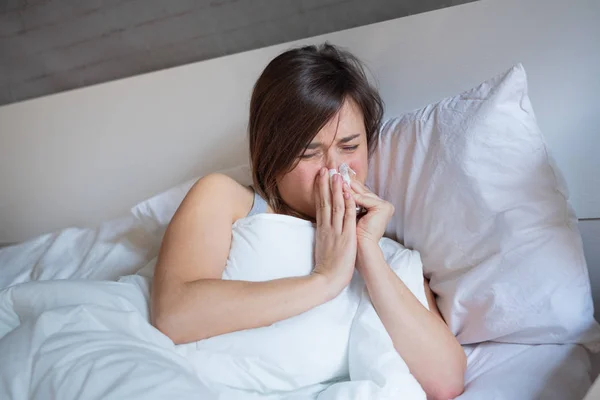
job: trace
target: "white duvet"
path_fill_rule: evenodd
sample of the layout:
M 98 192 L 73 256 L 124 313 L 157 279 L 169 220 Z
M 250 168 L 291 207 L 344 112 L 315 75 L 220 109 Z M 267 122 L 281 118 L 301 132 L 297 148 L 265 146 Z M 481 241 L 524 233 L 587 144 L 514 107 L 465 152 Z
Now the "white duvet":
M 175 352 L 172 342 L 148 323 L 147 299 L 144 295 L 143 284 L 82 281 L 48 281 L 28 283 L 6 289 L 0 293 L 0 351 L 2 358 L 0 369 L 0 399 L 29 399 L 153 399 L 176 398 L 212 398 L 210 389 L 199 380 L 190 363 Z M 131 281 L 145 279 L 132 277 Z
M 424 393 L 397 352 L 371 304 L 360 277 L 357 273 L 350 285 L 336 299 L 298 316 L 263 328 L 237 332 L 178 347 L 148 323 L 149 278 L 139 275 L 125 276 L 118 282 L 66 281 L 31 282 L 10 287 L 0 292 L 0 352 L 2 359 L 0 370 L 0 399 L 162 399 L 167 398 L 280 399 L 383 399 L 388 398 L 425 399 Z M 223 279 L 263 280 L 311 273 L 314 233 L 313 224 L 291 217 L 262 214 L 241 220 L 234 226 L 231 252 Z M 422 269 L 418 253 L 406 249 L 391 240 L 383 239 L 381 245 L 389 264 L 425 305 Z

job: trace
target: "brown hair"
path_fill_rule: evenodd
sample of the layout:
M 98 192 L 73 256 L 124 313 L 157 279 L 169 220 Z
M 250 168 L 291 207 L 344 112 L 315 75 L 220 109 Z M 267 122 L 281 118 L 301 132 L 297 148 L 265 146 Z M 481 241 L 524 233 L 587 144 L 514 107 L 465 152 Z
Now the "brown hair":
M 287 51 L 274 58 L 267 66 L 255 84 L 250 103 L 249 136 L 250 155 L 253 177 L 254 189 L 266 199 L 275 212 L 281 212 L 285 207 L 277 189 L 277 179 L 294 168 L 297 164 L 299 157 L 325 124 L 338 112 L 347 98 L 351 98 L 358 106 L 363 115 L 367 137 L 367 144 L 370 155 L 377 145 L 379 128 L 383 113 L 383 103 L 376 89 L 370 85 L 360 61 L 350 53 L 332 45 L 326 43 L 319 46 L 307 46 Z

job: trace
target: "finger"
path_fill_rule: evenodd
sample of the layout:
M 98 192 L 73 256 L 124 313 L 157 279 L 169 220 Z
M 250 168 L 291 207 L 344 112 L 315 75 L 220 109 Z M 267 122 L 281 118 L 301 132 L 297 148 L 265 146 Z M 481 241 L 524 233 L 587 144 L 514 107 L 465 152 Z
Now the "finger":
M 319 173 L 315 180 L 315 198 L 316 214 L 317 226 L 330 226 L 331 222 L 331 208 L 330 191 L 327 170 L 322 167 Z
M 354 192 L 353 195 L 354 200 L 358 205 L 363 207 L 368 210 L 374 208 L 382 206 L 386 202 L 378 197 L 368 193 L 364 194 Z
M 370 192 L 363 184 L 356 180 L 351 180 L 350 184 L 352 189 L 357 193 L 364 194 L 370 193 Z
M 333 175 L 332 190 L 332 225 L 336 233 L 341 233 L 343 228 L 345 208 L 345 203 L 342 191 L 342 180 L 340 174 Z
M 344 224 L 343 231 L 351 234 L 355 232 L 356 228 L 356 203 L 350 191 L 349 185 L 345 184 L 344 189 L 345 212 L 344 215 Z

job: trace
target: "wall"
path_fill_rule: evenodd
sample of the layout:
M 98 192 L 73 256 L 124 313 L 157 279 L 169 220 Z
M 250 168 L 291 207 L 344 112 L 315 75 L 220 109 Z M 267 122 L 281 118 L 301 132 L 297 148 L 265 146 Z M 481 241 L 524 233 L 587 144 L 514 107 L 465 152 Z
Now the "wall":
M 256 77 L 271 58 L 293 44 L 288 43 L 1 107 L 0 116 L 0 242 L 16 241 L 71 225 L 89 225 L 121 214 L 137 202 L 188 178 L 245 161 L 246 147 L 245 131 L 249 93 Z M 379 82 L 389 115 L 395 115 L 469 88 L 519 62 L 523 62 L 529 76 L 531 98 L 542 129 L 571 189 L 573 205 L 580 217 L 600 217 L 600 145 L 598 104 L 600 60 L 600 3 L 596 0 L 555 1 L 551 0 L 486 0 L 339 32 L 295 43 L 330 41 L 348 47 L 367 62 Z

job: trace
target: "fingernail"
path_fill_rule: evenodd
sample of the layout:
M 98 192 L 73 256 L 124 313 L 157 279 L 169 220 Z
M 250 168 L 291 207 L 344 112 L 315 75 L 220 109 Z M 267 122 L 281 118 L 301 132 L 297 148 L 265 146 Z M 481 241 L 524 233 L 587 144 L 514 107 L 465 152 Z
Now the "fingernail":
M 345 199 L 349 199 L 350 198 L 350 194 L 346 192 L 345 194 L 344 192 L 344 197 Z
M 322 177 L 325 173 L 325 168 L 321 168 L 320 173 L 320 174 Z

